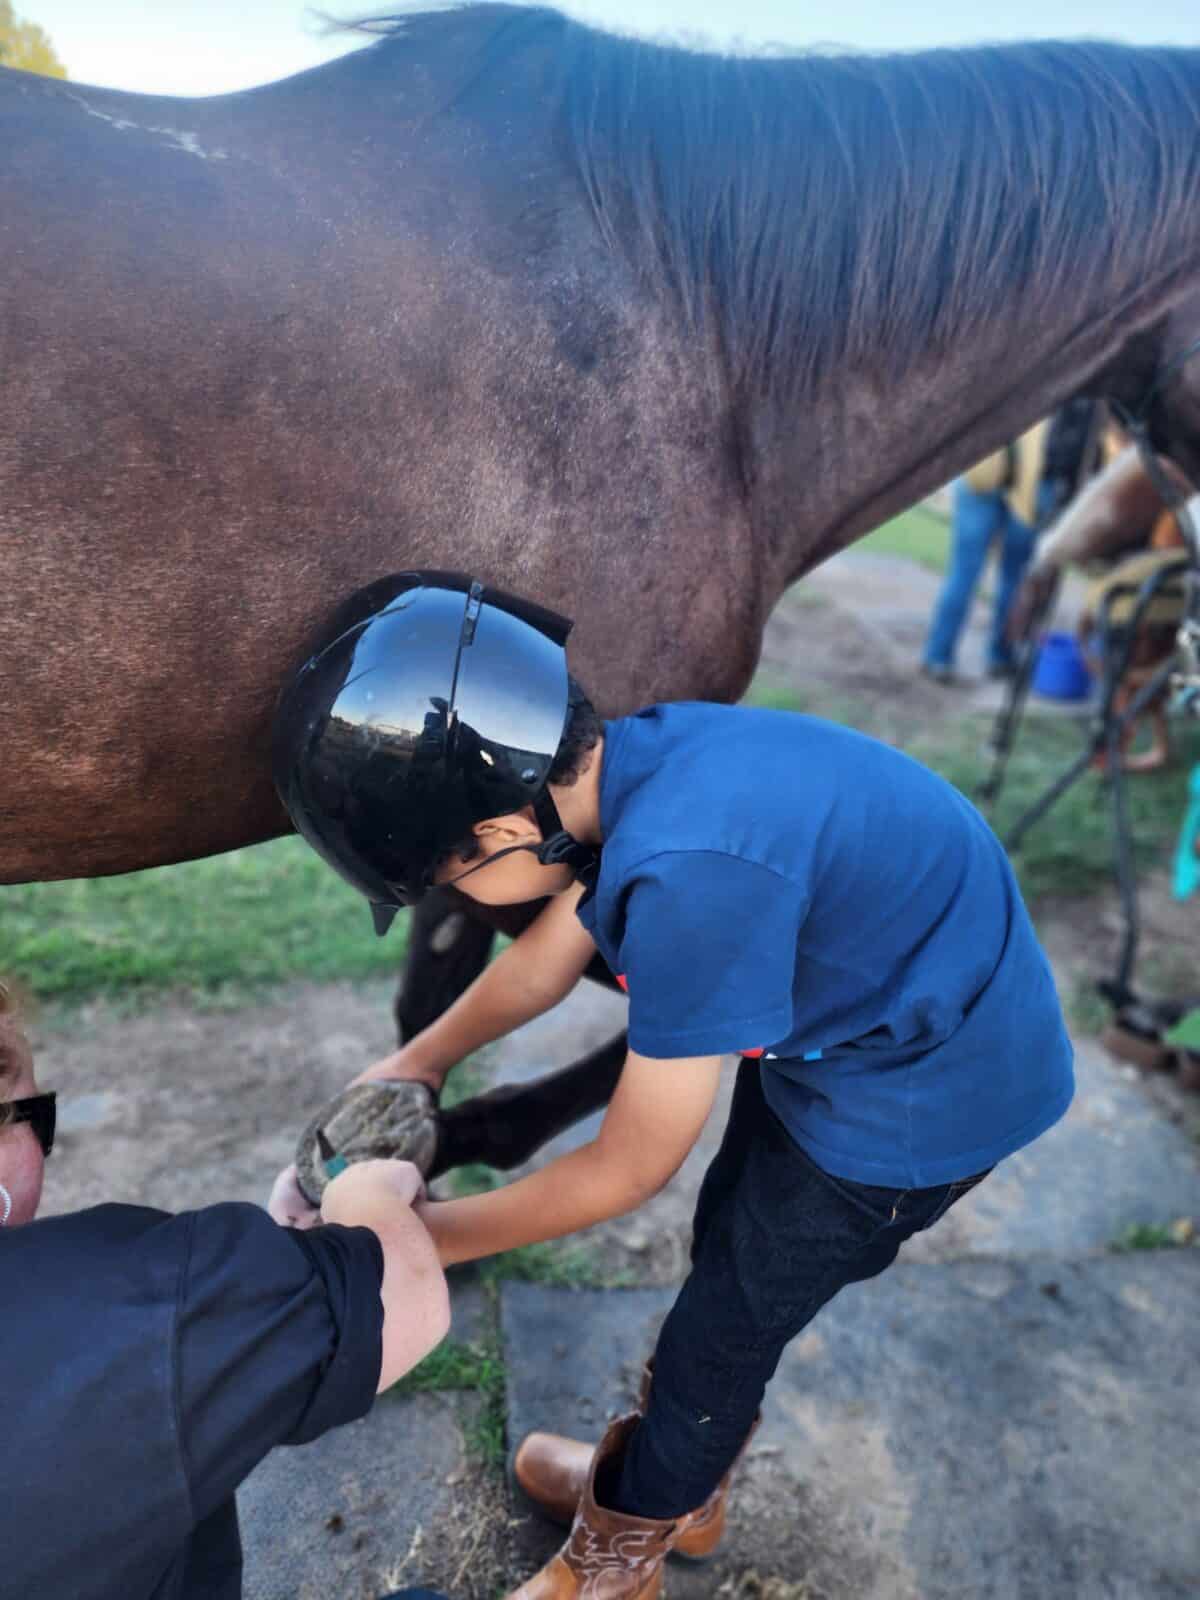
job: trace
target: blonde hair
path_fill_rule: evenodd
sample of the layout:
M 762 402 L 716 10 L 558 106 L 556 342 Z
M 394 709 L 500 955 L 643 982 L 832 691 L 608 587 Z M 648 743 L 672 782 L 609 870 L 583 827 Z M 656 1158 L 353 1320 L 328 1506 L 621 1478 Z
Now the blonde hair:
M 32 1058 L 28 1039 L 22 1030 L 14 986 L 0 978 L 0 1129 L 10 1121 L 11 1113 L 6 1102 L 6 1092 Z

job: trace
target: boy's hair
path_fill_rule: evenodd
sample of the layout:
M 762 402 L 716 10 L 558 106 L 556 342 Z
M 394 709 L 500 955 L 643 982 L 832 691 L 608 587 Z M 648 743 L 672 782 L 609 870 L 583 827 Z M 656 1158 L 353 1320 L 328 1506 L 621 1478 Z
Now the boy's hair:
M 548 782 L 561 787 L 569 787 L 576 783 L 589 764 L 586 758 L 597 744 L 603 731 L 603 724 L 584 689 L 573 676 L 568 675 L 568 711 L 563 733 L 552 765 L 548 775 Z
M 604 726 L 584 689 L 573 676 L 568 675 L 567 715 L 562 736 L 547 778 L 547 782 L 564 788 L 574 785 L 589 765 L 588 757 L 599 741 Z M 466 864 L 482 853 L 478 841 L 472 833 L 449 853 Z

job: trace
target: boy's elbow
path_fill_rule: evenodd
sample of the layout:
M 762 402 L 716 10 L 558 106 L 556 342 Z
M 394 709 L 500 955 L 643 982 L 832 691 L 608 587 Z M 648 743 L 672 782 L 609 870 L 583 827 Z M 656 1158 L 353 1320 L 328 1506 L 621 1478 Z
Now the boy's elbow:
M 659 1168 L 629 1171 L 623 1174 L 619 1188 L 618 1214 L 625 1214 L 638 1209 L 653 1199 L 667 1186 L 674 1173 Z
M 598 1165 L 604 1192 L 603 1213 L 608 1217 L 623 1215 L 636 1210 L 657 1196 L 671 1180 L 681 1162 L 666 1167 L 661 1161 L 633 1162 L 625 1152 L 615 1153 L 611 1142 L 606 1142 L 601 1129 L 601 1135 L 589 1148 Z

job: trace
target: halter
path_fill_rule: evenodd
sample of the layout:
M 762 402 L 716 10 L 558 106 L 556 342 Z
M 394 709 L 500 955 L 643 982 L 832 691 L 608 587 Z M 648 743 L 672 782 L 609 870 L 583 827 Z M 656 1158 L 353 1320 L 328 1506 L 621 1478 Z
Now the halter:
M 1200 533 L 1190 505 L 1198 496 L 1194 484 L 1189 495 L 1164 469 L 1162 459 L 1154 447 L 1149 434 L 1149 411 L 1161 392 L 1192 358 L 1200 353 L 1200 338 L 1170 360 L 1156 377 L 1133 412 L 1114 400 L 1111 404 L 1115 417 L 1135 442 L 1143 468 L 1167 508 L 1174 515 L 1191 559 L 1187 575 L 1187 601 L 1177 637 L 1179 668 L 1171 677 L 1170 686 L 1175 694 L 1175 706 L 1200 717 Z

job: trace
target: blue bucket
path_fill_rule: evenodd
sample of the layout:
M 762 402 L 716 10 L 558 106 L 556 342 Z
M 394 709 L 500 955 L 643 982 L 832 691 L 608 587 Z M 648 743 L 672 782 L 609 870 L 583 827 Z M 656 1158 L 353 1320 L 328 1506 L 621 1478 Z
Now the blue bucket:
M 1090 691 L 1091 677 L 1081 650 L 1074 636 L 1068 633 L 1052 632 L 1045 636 L 1040 649 L 1032 681 L 1032 690 L 1045 698 L 1062 701 L 1079 701 L 1087 698 Z

